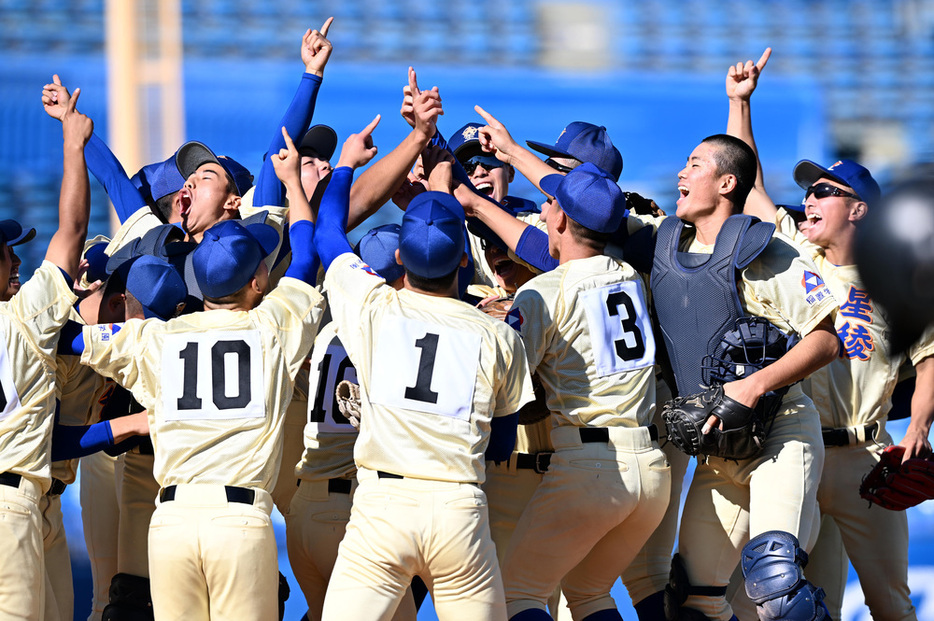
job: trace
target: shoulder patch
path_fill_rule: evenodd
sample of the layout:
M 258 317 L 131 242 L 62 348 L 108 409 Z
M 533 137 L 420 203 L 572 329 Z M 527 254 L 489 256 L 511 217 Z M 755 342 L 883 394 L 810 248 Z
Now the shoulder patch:
M 360 259 L 357 259 L 350 263 L 349 267 L 352 269 L 358 269 L 366 273 L 379 278 L 379 274 L 374 271 L 370 266 Z
M 806 270 L 801 281 L 806 293 L 810 293 L 815 290 L 825 286 L 824 282 L 819 274 Z
M 521 333 L 521 327 L 524 322 L 524 319 L 519 308 L 513 307 L 507 314 L 505 318 L 506 323 L 517 332 Z

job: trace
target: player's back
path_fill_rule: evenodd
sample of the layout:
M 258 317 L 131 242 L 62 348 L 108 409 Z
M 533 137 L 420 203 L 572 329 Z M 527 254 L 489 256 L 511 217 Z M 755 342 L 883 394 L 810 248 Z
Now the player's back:
M 354 362 L 363 392 L 363 408 L 360 435 L 354 450 L 358 466 L 414 478 L 481 483 L 484 479 L 484 457 L 492 417 L 513 414 L 512 407 L 530 388 L 524 351 L 520 339 L 504 324 L 458 300 L 380 286 L 362 310 L 358 326 L 338 333 Z
M 532 367 L 537 370 L 545 388 L 548 408 L 558 414 L 556 425 L 621 426 L 631 427 L 648 425 L 654 409 L 655 383 L 655 346 L 645 299 L 644 286 L 636 271 L 629 265 L 611 257 L 602 255 L 567 262 L 550 272 L 535 277 L 520 289 L 507 321 L 523 335 Z

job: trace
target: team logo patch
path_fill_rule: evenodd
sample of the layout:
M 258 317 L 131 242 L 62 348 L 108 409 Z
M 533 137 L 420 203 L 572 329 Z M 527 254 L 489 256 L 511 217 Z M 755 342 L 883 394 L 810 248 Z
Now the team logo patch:
M 829 167 L 828 166 L 828 170 L 832 170 L 836 167 L 840 165 L 842 165 L 842 161 L 838 161 Z
M 805 289 L 805 293 L 808 294 L 815 290 L 825 286 L 825 284 L 820 275 L 810 271 L 805 271 L 803 276 L 802 283 Z
M 505 322 L 516 331 L 521 333 L 521 327 L 524 322 L 524 319 L 519 308 L 512 308 L 507 314 L 505 318 Z
M 472 126 L 464 129 L 462 135 L 465 140 L 473 140 L 478 132 L 478 128 Z
M 366 273 L 376 277 L 381 277 L 370 266 L 361 260 L 357 259 L 350 264 L 351 269 L 358 269 Z

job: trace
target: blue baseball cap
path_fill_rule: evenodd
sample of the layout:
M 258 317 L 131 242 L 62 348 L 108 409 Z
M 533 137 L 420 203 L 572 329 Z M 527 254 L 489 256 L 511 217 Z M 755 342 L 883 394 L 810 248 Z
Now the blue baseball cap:
M 176 269 L 165 261 L 154 256 L 144 255 L 133 260 L 126 274 L 126 291 L 130 293 L 141 303 L 146 318 L 159 318 L 165 321 L 176 316 L 182 309 L 188 294 L 187 288 L 183 279 Z
M 395 253 L 399 246 L 401 228 L 399 224 L 392 223 L 370 229 L 359 241 L 354 251 L 359 256 L 383 278 L 390 283 L 394 282 L 404 275 L 404 268 L 396 260 Z
M 165 160 L 147 165 L 142 168 L 131 178 L 131 182 L 138 188 L 148 202 L 154 203 L 164 197 L 178 192 L 184 185 L 186 178 L 182 176 L 176 164 L 177 152 Z
M 578 121 L 568 124 L 553 145 L 532 141 L 527 141 L 529 147 L 550 157 L 571 158 L 584 162 L 590 162 L 611 175 L 614 181 L 618 181 L 623 169 L 623 159 L 621 153 L 613 144 L 604 127 Z
M 802 188 L 806 190 L 822 178 L 830 179 L 849 187 L 865 202 L 871 204 L 877 203 L 881 196 L 881 189 L 867 168 L 851 160 L 842 159 L 825 168 L 809 160 L 802 160 L 796 164 L 793 175 L 796 183 Z
M 0 220 L 0 241 L 9 246 L 16 246 L 27 242 L 33 239 L 36 235 L 36 231 L 34 228 L 24 229 L 20 223 L 12 219 Z
M 565 175 L 555 174 L 542 178 L 540 185 L 543 191 L 556 199 L 562 210 L 572 219 L 583 226 L 596 232 L 609 233 L 618 229 L 626 212 L 625 195 L 610 175 L 590 162 L 586 162 Z
M 277 248 L 279 241 L 279 235 L 274 227 L 266 224 L 253 224 L 245 226 L 234 220 L 226 220 L 216 224 L 205 232 L 201 241 L 192 253 L 192 265 L 197 283 L 203 295 L 209 298 L 222 298 L 237 292 L 250 282 L 261 262 Z
M 471 122 L 466 124 L 455 132 L 448 141 L 448 145 L 451 151 L 458 160 L 464 159 L 470 155 L 482 152 L 478 136 L 479 130 L 485 124 Z M 464 153 L 470 150 L 470 154 Z
M 450 194 L 430 191 L 420 194 L 411 201 L 403 217 L 399 241 L 400 255 L 406 269 L 416 275 L 425 278 L 438 278 L 452 273 L 458 266 L 465 251 L 464 210 L 458 201 Z
M 104 241 L 100 241 L 89 246 L 84 253 L 84 257 L 88 262 L 88 268 L 86 274 L 86 278 L 89 283 L 106 280 L 108 276 L 107 265 L 110 257 L 104 252 L 108 243 Z
M 776 204 L 775 206 L 778 210 L 778 208 L 782 208 L 787 211 L 798 212 L 803 213 L 805 210 L 805 206 L 802 202 L 798 204 Z
M 202 165 L 209 162 L 217 163 L 224 168 L 227 173 L 234 181 L 240 196 L 244 195 L 252 186 L 253 176 L 246 168 L 231 158 L 226 156 L 217 157 L 204 143 L 196 141 L 190 141 L 180 147 L 174 158 L 178 171 L 185 180 Z
M 150 255 L 167 260 L 170 255 L 166 248 L 171 244 L 181 243 L 185 236 L 184 231 L 176 225 L 164 224 L 153 228 L 145 233 L 142 237 L 136 238 L 126 243 L 114 252 L 108 259 L 106 265 L 106 273 L 112 273 L 118 270 L 125 263 L 142 255 Z M 188 244 L 193 247 L 193 243 Z

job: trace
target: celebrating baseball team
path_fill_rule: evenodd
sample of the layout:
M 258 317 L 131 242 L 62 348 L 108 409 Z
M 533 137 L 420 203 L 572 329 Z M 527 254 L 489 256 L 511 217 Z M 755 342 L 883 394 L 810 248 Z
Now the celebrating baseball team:
M 624 159 L 602 126 L 580 121 L 542 131 L 557 140 L 517 142 L 502 123 L 478 105 L 478 117 L 445 138 L 437 122 L 444 113 L 439 87 L 423 90 L 410 67 L 400 113 L 412 132 L 379 159 L 372 137 L 379 115 L 340 144 L 333 128 L 311 122 L 331 50 L 331 19 L 301 38 L 304 72 L 254 177 L 245 166 L 194 141 L 130 177 L 78 107 L 79 95 L 57 76 L 42 88 L 42 106 L 63 129 L 63 172 L 58 224 L 40 268 L 21 287 L 16 247 L 36 237 L 14 220 L 0 221 L 0 334 L 0 619 L 72 620 L 75 599 L 60 496 L 81 470 L 81 504 L 94 585 L 92 620 L 281 620 L 290 587 L 278 570 L 272 507 L 285 517 L 289 562 L 307 607 L 306 619 L 414 619 L 428 593 L 439 619 L 620 621 L 611 588 L 621 578 L 640 620 L 839 620 L 849 559 L 874 619 L 917 619 L 908 589 L 908 508 L 928 498 L 934 476 L 929 433 L 934 415 L 934 329 L 902 353 L 889 350 L 887 316 L 868 294 L 855 264 L 856 230 L 881 200 L 880 187 L 866 168 L 848 159 L 825 165 L 804 159 L 788 172 L 802 189 L 802 204 L 775 206 L 766 192 L 753 136 L 750 100 L 771 53 L 727 69 L 728 121 L 671 168 L 679 196 L 674 214 L 619 186 Z M 105 188 L 122 224 L 112 237 L 89 237 L 89 170 Z M 383 207 L 401 211 L 401 223 L 373 227 L 352 246 L 347 234 Z M 517 170 L 542 191 L 542 205 L 508 195 Z M 888 417 L 911 415 L 908 432 L 897 446 L 885 429 Z M 896 385 L 908 375 L 915 385 L 904 406 L 891 409 Z

